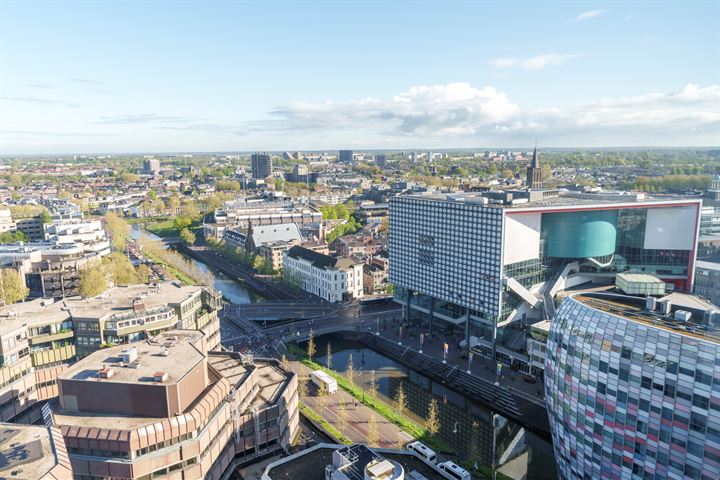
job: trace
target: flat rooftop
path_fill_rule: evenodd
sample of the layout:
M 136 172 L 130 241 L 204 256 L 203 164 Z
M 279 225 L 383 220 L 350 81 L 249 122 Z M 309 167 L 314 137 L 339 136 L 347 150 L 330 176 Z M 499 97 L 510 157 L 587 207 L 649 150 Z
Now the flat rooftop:
M 448 194 L 424 193 L 403 195 L 396 198 L 403 198 L 445 202 L 453 204 L 466 204 L 514 210 L 518 210 L 540 208 L 598 206 L 616 206 L 622 204 L 628 204 L 640 206 L 644 205 L 668 203 L 685 203 L 689 205 L 699 203 L 700 199 L 689 199 L 685 197 L 656 197 L 645 195 L 643 199 L 638 199 L 635 194 L 622 194 L 611 192 L 606 192 L 598 194 L 579 194 L 575 192 L 561 192 L 559 196 L 545 198 L 537 201 L 512 204 L 496 204 L 492 203 L 482 204 L 483 192 L 461 192 Z M 514 191 L 506 191 L 511 194 Z M 494 192 L 503 192 L 499 190 Z
M 243 364 L 241 357 L 238 353 L 229 353 L 211 352 L 208 358 L 208 363 L 234 386 L 238 386 L 245 382 L 253 370 L 257 370 L 257 383 L 259 390 L 249 408 L 257 407 L 262 408 L 275 404 L 281 394 L 289 379 L 288 374 L 273 364 L 260 361 L 256 361 L 252 364 Z
M 187 286 L 172 282 L 163 282 L 155 285 L 144 284 L 112 288 L 97 297 L 86 299 L 78 297 L 72 297 L 53 302 L 53 299 L 37 299 L 0 307 L 0 332 L 8 332 L 16 329 L 25 324 L 29 326 L 42 325 L 57 323 L 67 319 L 71 316 L 79 318 L 99 318 L 109 314 L 131 311 L 134 299 L 141 298 L 146 308 L 152 308 L 172 304 L 178 304 L 204 288 L 203 286 Z
M 112 313 L 120 312 L 124 310 L 132 310 L 133 300 L 141 298 L 146 308 L 151 308 L 171 304 L 178 304 L 205 288 L 203 286 L 183 285 L 178 282 L 162 282 L 153 285 L 141 284 L 137 285 L 113 287 L 97 297 L 85 299 L 77 297 L 65 301 L 73 316 L 81 318 L 99 318 Z
M 600 311 L 624 318 L 631 321 L 671 332 L 677 334 L 699 339 L 714 343 L 720 344 L 720 325 L 710 325 L 696 318 L 695 314 L 686 322 L 674 319 L 674 312 L 664 315 L 657 311 L 649 311 L 645 309 L 646 298 L 614 294 L 584 292 L 572 295 L 573 299 L 594 309 Z M 683 306 L 679 305 L 677 310 L 684 310 Z
M 0 423 L 0 478 L 7 478 L 32 480 L 40 478 L 51 470 L 57 464 L 49 429 L 43 426 L 18 425 L 5 423 Z M 13 472 L 19 472 L 13 476 Z
M 172 330 L 158 335 L 154 339 L 102 349 L 92 353 L 79 362 L 71 366 L 60 375 L 58 379 L 67 380 L 77 380 L 97 382 L 128 383 L 154 383 L 155 374 L 159 372 L 167 373 L 168 377 L 164 384 L 171 384 L 176 382 L 204 360 L 205 355 L 193 345 L 203 336 L 203 332 L 192 330 Z M 135 349 L 137 353 L 137 361 L 127 365 L 123 363 L 122 352 Z M 109 378 L 100 378 L 100 369 L 112 369 L 113 375 Z

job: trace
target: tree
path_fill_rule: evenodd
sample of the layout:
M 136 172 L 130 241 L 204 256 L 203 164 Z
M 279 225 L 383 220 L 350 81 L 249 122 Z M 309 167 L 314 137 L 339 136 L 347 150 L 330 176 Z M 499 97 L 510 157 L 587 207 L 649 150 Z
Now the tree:
M 114 252 L 102 259 L 102 269 L 110 280 L 117 285 L 129 285 L 138 283 L 138 279 L 136 272 L 128 258 L 124 255 L 118 252 Z
M 327 386 L 325 382 L 321 382 L 318 388 L 317 393 L 317 400 L 320 407 L 320 413 L 321 415 L 327 404 L 328 399 L 328 395 Z
M 434 437 L 439 432 L 440 428 L 440 424 L 437 399 L 433 398 L 430 403 L 428 407 L 428 414 L 426 419 L 425 424 L 426 429 L 430 435 Z
M 376 379 L 376 377 L 375 370 L 371 370 L 370 373 L 370 378 L 368 388 L 368 393 L 372 399 L 377 398 L 378 385 Z
M 148 193 L 148 198 L 152 201 L 156 200 L 158 198 L 157 194 L 154 190 L 150 190 Z
M 182 215 L 178 216 L 174 219 L 174 225 L 177 230 L 180 231 L 183 229 L 188 228 L 192 223 L 192 219 L 189 217 Z
M 302 376 L 298 376 L 298 385 L 297 389 L 298 395 L 300 398 L 307 397 L 308 395 L 308 386 L 307 381 L 308 383 L 307 377 Z
M 370 417 L 368 423 L 368 429 L 366 437 L 367 443 L 369 447 L 376 448 L 379 446 L 379 437 L 376 418 L 374 412 L 370 412 Z
M 348 413 L 344 401 L 339 401 L 338 408 L 336 414 L 337 416 L 339 429 L 341 434 L 345 435 L 345 429 L 348 423 Z
M 196 235 L 191 231 L 187 228 L 183 228 L 180 232 L 179 237 L 180 235 L 180 238 L 184 243 L 188 245 L 192 245 L 195 243 L 196 239 Z
M 478 421 L 473 421 L 471 428 L 471 436 L 469 448 L 469 452 L 470 460 L 475 462 L 481 459 L 482 451 L 480 440 L 480 425 Z
M 307 345 L 307 354 L 310 361 L 312 361 L 313 356 L 316 354 L 316 347 L 315 343 L 313 330 L 312 329 L 309 331 L 309 335 Z
M 82 297 L 87 298 L 96 296 L 105 291 L 108 287 L 108 282 L 102 268 L 87 267 L 80 272 L 79 292 Z
M 352 354 L 349 354 L 347 364 L 346 371 L 346 375 L 351 384 L 354 383 L 354 368 Z
M 112 212 L 107 212 L 104 217 L 106 226 L 111 236 L 112 243 L 116 250 L 123 251 L 126 249 L 127 238 L 130 233 L 131 229 L 130 225 L 116 214 Z
M 140 283 L 148 283 L 151 275 L 152 275 L 152 270 L 145 264 L 141 264 L 136 267 L 136 275 Z
M 180 198 L 177 194 L 174 194 L 169 197 L 168 198 L 166 202 L 167 207 L 170 209 L 174 212 L 175 211 L 180 207 L 181 203 Z
M 0 234 L 0 244 L 7 244 L 14 243 L 22 241 L 23 242 L 27 242 L 28 238 L 26 234 L 21 231 L 16 231 L 12 232 L 8 231 Z
M 401 381 L 396 393 L 394 400 L 395 407 L 398 413 L 402 415 L 407 410 L 408 406 L 407 399 L 404 389 L 403 382 Z
M 332 369 L 332 353 L 331 344 L 328 340 L 326 352 L 326 366 L 328 369 Z
M 5 304 L 12 304 L 25 299 L 29 293 L 29 289 L 26 287 L 24 279 L 20 272 L 12 268 L 3 268 L 0 277 L 2 291 L 0 292 L 2 295 L 2 299 Z
M 396 446 L 396 449 L 400 450 L 404 449 L 405 445 L 405 440 L 402 434 L 403 433 L 399 431 L 398 434 Z
M 281 357 L 280 367 L 286 372 L 289 372 L 290 370 L 289 362 L 286 355 L 283 353 Z

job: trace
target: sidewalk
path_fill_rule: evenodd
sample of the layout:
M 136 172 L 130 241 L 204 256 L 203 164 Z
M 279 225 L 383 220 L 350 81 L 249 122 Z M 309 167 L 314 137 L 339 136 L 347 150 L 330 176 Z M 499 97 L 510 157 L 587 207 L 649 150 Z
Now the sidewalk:
M 309 396 L 300 398 L 304 403 L 353 442 L 367 443 L 368 427 L 370 416 L 374 414 L 376 422 L 379 448 L 397 448 L 399 443 L 406 444 L 415 439 L 403 431 L 397 426 L 355 399 L 349 394 L 340 388 L 333 394 L 328 394 L 325 398 L 326 404 L 322 409 L 319 398 L 312 382 L 308 381 Z M 291 361 L 290 365 L 292 370 L 302 377 L 309 377 L 311 369 L 297 361 Z M 347 424 L 341 429 L 338 413 L 340 403 L 344 403 L 347 414 Z
M 422 348 L 422 353 L 439 360 L 443 360 L 443 345 L 446 341 L 448 345 L 448 353 L 446 359 L 447 365 L 456 366 L 463 371 L 469 370 L 472 374 L 491 382 L 496 382 L 496 364 L 488 358 L 478 354 L 473 354 L 472 365 L 468 359 L 461 357 L 464 352 L 458 348 L 458 343 L 463 339 L 450 335 L 441 335 L 435 332 L 433 337 L 416 325 L 402 327 L 402 336 L 399 336 L 400 324 L 389 319 L 386 322 L 384 329 L 382 318 L 379 323 L 379 331 L 381 336 L 389 340 L 402 343 L 402 345 L 419 352 Z M 499 380 L 501 385 L 508 387 L 531 400 L 537 402 L 544 402 L 543 382 L 529 383 L 524 380 L 525 372 L 513 371 L 508 365 L 503 365 L 502 376 Z M 365 325 L 367 332 L 376 333 L 376 325 L 373 320 Z M 420 332 L 424 332 L 424 344 L 420 344 Z

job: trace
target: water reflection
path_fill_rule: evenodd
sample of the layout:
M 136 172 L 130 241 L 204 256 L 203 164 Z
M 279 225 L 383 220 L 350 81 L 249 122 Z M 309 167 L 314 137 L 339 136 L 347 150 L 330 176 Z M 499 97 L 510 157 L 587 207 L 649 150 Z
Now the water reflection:
M 337 336 L 323 336 L 317 338 L 317 361 L 327 366 L 327 343 L 331 344 L 331 368 L 339 372 L 347 372 L 348 360 L 351 354 L 356 383 L 369 390 L 373 371 L 378 390 L 378 398 L 389 403 L 396 395 L 398 388 L 402 384 L 408 400 L 408 415 L 420 424 L 424 423 L 430 401 L 436 399 L 439 406 L 440 428 L 439 437 L 458 451 L 462 461 L 477 461 L 479 465 L 491 465 L 493 456 L 493 433 L 491 411 L 436 382 L 352 341 L 345 340 Z M 497 414 L 495 434 L 498 471 L 512 478 L 533 480 L 557 478 L 551 442 L 541 438 Z
M 242 304 L 253 303 L 262 299 L 248 291 L 243 285 L 236 281 L 217 271 L 212 270 L 205 264 L 189 257 L 184 257 L 203 272 L 211 271 L 214 277 L 213 287 L 222 293 L 225 298 L 231 303 L 236 304 Z M 162 241 L 162 238 L 140 227 L 140 225 L 134 224 L 132 231 L 132 236 L 136 239 L 145 239 L 157 241 Z

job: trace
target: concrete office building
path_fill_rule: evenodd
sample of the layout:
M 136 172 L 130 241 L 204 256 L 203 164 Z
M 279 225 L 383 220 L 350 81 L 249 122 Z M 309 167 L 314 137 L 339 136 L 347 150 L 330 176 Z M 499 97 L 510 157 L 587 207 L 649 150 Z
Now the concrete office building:
M 639 272 L 654 275 L 679 290 L 691 292 L 693 288 L 701 200 L 659 200 L 621 193 L 583 194 L 537 190 L 489 192 L 483 194 L 403 195 L 390 199 L 389 258 L 390 264 L 389 281 L 396 286 L 396 300 L 405 306 L 405 315 L 417 321 L 463 331 L 471 346 L 476 345 L 478 353 L 495 357 L 507 364 L 515 363 L 522 371 L 530 372 L 523 326 L 554 317 L 556 295 L 563 290 L 582 284 L 614 285 L 618 272 Z
M 77 359 L 105 347 L 140 340 L 173 328 L 196 329 L 205 333 L 205 343 L 212 351 L 220 348 L 220 326 L 217 314 L 221 304 L 220 293 L 198 286 L 181 286 L 168 282 L 157 285 L 140 285 L 111 288 L 98 297 L 88 299 L 70 298 L 60 301 L 41 299 L 0 307 L 0 355 L 3 361 L 0 371 L 0 421 L 35 422 L 40 418 L 39 406 L 45 401 L 57 395 L 56 379 L 58 374 Z
M 125 479 L 151 479 L 155 478 L 214 479 L 227 478 L 237 464 L 289 446 L 298 429 L 297 382 L 294 373 L 283 371 L 275 360 L 260 360 L 234 353 L 208 352 L 207 335 L 195 330 L 171 330 L 158 335 L 151 340 L 108 348 L 91 354 L 66 370 L 58 379 L 58 399 L 49 403 L 50 411 L 46 421 L 62 432 L 76 479 L 87 480 L 104 478 Z
M 283 274 L 289 281 L 303 289 L 330 302 L 336 302 L 363 297 L 363 262 L 350 257 L 342 257 L 338 258 L 327 255 L 299 246 L 293 246 L 283 256 Z
M 352 163 L 354 159 L 354 152 L 351 150 L 339 150 L 338 158 L 338 162 L 343 163 Z
M 272 159 L 270 155 L 266 153 L 255 153 L 251 155 L 251 161 L 252 177 L 255 179 L 263 179 L 269 177 L 273 172 Z
M 0 422 L 0 478 L 7 479 L 50 480 L 73 480 L 73 474 L 63 438 L 59 429 L 40 426 L 20 425 Z
M 720 263 L 704 261 L 697 261 L 696 267 L 695 286 L 694 293 L 707 299 L 716 305 L 720 305 Z
M 714 311 L 717 307 L 691 295 L 675 293 L 662 300 L 614 294 L 580 292 L 567 297 L 559 307 L 548 336 L 545 375 L 545 393 L 558 470 L 561 479 L 667 478 L 708 480 L 720 478 L 720 314 Z

